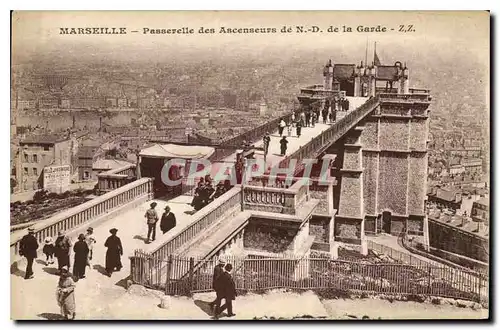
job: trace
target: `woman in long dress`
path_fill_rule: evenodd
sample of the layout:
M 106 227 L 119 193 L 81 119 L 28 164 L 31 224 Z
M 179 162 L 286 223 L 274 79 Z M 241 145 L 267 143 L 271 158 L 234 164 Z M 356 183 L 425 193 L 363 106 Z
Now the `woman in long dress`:
M 111 277 L 112 272 L 116 270 L 116 271 L 120 271 L 122 267 L 121 258 L 123 254 L 123 250 L 120 238 L 116 236 L 117 231 L 116 227 L 110 230 L 111 236 L 108 237 L 104 245 L 108 248 L 106 254 L 105 268 L 107 272 L 109 277 Z
M 85 278 L 85 272 L 88 260 L 89 248 L 85 240 L 85 235 L 81 233 L 78 237 L 78 242 L 73 246 L 74 254 L 74 260 L 73 273 L 77 279 L 81 279 Z
M 75 283 L 71 277 L 71 273 L 69 273 L 69 269 L 66 265 L 61 268 L 61 274 L 60 276 L 56 293 L 57 301 L 61 309 L 61 315 L 67 320 L 74 320 L 76 315 L 75 311 L 76 307 L 75 302 L 75 294 L 74 296 Z

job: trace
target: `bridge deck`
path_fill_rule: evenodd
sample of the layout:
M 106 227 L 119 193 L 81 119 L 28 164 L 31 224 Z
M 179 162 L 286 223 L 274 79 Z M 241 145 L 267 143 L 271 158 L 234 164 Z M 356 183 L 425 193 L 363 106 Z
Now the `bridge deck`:
M 286 155 L 289 155 L 298 150 L 300 147 L 305 145 L 332 125 L 333 124 L 323 124 L 321 118 L 318 123 L 313 127 L 303 127 L 301 131 L 301 136 L 297 137 L 296 132 L 296 128 L 292 128 L 292 133 L 289 137 L 286 128 L 285 129 L 283 135 L 287 137 L 288 142 Z M 280 154 L 280 144 L 279 142 L 281 138 L 278 133 L 277 127 L 270 136 L 271 140 L 269 146 L 269 151 L 266 160 L 266 167 L 268 168 L 276 165 L 286 157 Z M 339 120 L 353 110 L 365 103 L 369 99 L 365 97 L 347 97 L 350 103 L 350 111 L 337 112 L 337 120 Z M 223 163 L 234 163 L 236 160 L 236 152 L 226 158 L 218 164 L 213 164 L 210 170 L 212 177 L 218 172 Z M 255 153 L 255 159 L 264 159 L 263 151 L 260 150 Z M 261 140 L 252 144 L 256 147 L 263 148 L 263 141 Z

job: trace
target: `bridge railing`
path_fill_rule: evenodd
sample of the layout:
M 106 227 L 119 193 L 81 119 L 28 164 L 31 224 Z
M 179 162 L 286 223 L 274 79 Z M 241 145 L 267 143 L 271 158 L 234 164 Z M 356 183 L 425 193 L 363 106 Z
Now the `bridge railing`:
M 410 102 L 410 103 L 417 102 L 428 102 L 432 99 L 431 98 L 429 94 L 421 94 L 415 93 L 409 94 L 387 93 L 381 93 L 378 95 L 381 101 L 387 101 Z
M 40 244 L 47 237 L 55 237 L 60 230 L 68 231 L 77 228 L 87 222 L 112 211 L 134 200 L 144 196 L 151 196 L 153 191 L 153 180 L 150 178 L 142 178 L 127 185 L 112 191 L 75 207 L 69 209 L 32 226 L 35 230 L 34 234 Z M 18 255 L 19 249 L 19 243 L 21 239 L 27 232 L 23 230 L 11 235 L 11 256 Z
M 98 174 L 98 189 L 101 191 L 110 191 L 116 189 L 125 185 L 136 179 L 136 164 L 129 164 L 118 168 L 109 170 Z
M 244 141 L 250 142 L 255 141 L 259 139 L 264 136 L 268 132 L 272 132 L 277 130 L 279 122 L 283 119 L 285 122 L 289 122 L 291 118 L 292 114 L 290 113 L 285 115 L 278 118 L 274 119 L 244 133 L 235 137 L 230 138 L 221 142 L 220 145 L 242 145 Z
M 288 182 L 279 176 L 275 176 L 263 175 L 265 176 L 254 177 L 250 184 L 244 186 L 244 207 L 253 210 L 257 210 L 287 214 L 296 214 L 297 209 L 309 196 L 309 185 L 305 182 L 301 181 L 301 178 L 294 178 Z
M 241 188 L 235 187 L 230 190 L 202 209 L 195 214 L 196 219 L 188 226 L 184 228 L 176 235 L 162 245 L 151 251 L 136 250 L 134 256 L 130 257 L 131 261 L 131 271 L 132 281 L 139 284 L 153 287 L 162 282 L 166 271 L 162 268 L 166 266 L 165 261 L 169 255 L 174 255 L 179 248 L 192 240 L 204 230 L 236 208 L 238 209 L 241 204 Z
M 191 240 L 221 217 L 228 211 L 240 204 L 241 198 L 240 189 L 239 187 L 235 187 L 230 190 L 199 211 L 195 215 L 196 219 L 188 226 L 184 228 L 181 232 L 164 244 L 151 252 L 152 257 L 156 259 L 165 259 L 167 255 L 171 254 L 180 247 Z

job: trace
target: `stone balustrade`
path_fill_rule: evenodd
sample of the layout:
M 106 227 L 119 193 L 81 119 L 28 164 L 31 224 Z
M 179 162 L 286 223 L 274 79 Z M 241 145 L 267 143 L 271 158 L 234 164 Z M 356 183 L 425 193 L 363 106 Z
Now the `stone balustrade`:
M 180 247 L 194 238 L 200 233 L 237 206 L 240 206 L 241 198 L 241 190 L 239 187 L 235 187 L 230 190 L 199 211 L 194 215 L 197 219 L 194 220 L 191 225 L 186 227 L 174 237 L 159 247 L 149 252 L 154 259 L 163 260 L 170 254 L 171 254 Z
M 119 188 L 128 184 L 136 179 L 136 164 L 130 164 L 122 167 L 103 172 L 97 175 L 98 179 L 98 187 L 99 191 L 106 192 L 114 190 Z
M 136 181 L 77 206 L 57 214 L 51 218 L 41 221 L 33 226 L 35 230 L 35 236 L 40 244 L 47 237 L 55 237 L 60 230 L 68 231 L 79 227 L 88 222 L 106 214 L 142 197 L 152 198 L 153 189 L 153 180 L 150 178 L 143 178 Z M 11 235 L 11 257 L 18 255 L 20 239 L 26 234 L 26 230 L 20 230 Z
M 381 102 L 406 102 L 410 103 L 421 102 L 430 102 L 431 98 L 430 94 L 422 93 L 399 94 L 395 93 L 381 93 L 377 96 L 379 96 Z

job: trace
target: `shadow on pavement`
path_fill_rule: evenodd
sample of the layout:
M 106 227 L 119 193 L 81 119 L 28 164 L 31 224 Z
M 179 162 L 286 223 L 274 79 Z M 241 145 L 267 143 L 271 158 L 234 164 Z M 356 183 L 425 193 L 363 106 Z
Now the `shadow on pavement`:
M 59 275 L 58 273 L 58 269 L 53 267 L 43 267 L 42 270 L 51 275 Z
M 213 316 L 213 313 L 211 308 L 209 304 L 210 304 L 210 302 L 199 300 L 194 300 L 194 304 L 198 307 L 209 316 Z
M 53 313 L 42 313 L 37 315 L 38 316 L 48 320 L 64 320 L 64 317 L 62 315 Z
M 103 266 L 99 265 L 95 265 L 94 264 L 93 269 L 98 271 L 101 274 L 107 276 L 109 276 L 108 272 L 106 270 Z
M 116 283 L 115 284 L 116 286 L 123 287 L 125 289 L 127 289 L 127 283 L 130 279 L 130 275 L 128 276 L 127 277 L 120 280 Z
M 18 276 L 24 278 L 26 274 L 25 271 L 20 270 L 18 267 L 18 263 L 16 262 L 14 262 L 11 266 L 10 273 L 13 275 Z
M 148 241 L 147 238 L 142 237 L 144 236 L 139 235 L 135 235 L 133 238 L 133 239 L 140 240 L 141 240 L 145 243 L 149 242 Z

